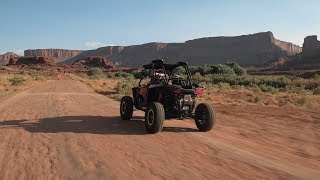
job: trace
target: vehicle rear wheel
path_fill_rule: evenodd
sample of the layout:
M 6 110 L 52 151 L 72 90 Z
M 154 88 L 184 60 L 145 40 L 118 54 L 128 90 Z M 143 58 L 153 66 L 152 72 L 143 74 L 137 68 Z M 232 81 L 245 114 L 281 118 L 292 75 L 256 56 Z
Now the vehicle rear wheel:
M 129 96 L 125 96 L 121 99 L 120 108 L 120 114 L 122 119 L 125 120 L 130 120 L 132 118 L 133 110 L 133 101 L 131 97 Z
M 195 123 L 198 129 L 203 132 L 210 131 L 213 127 L 215 123 L 216 119 L 215 114 L 215 112 L 213 108 L 210 104 L 205 103 L 201 103 L 196 107 L 195 114 Z
M 165 119 L 165 112 L 162 104 L 157 102 L 152 102 L 147 108 L 145 112 L 145 123 L 146 131 L 149 133 L 154 134 L 159 132 L 162 130 L 164 121 Z

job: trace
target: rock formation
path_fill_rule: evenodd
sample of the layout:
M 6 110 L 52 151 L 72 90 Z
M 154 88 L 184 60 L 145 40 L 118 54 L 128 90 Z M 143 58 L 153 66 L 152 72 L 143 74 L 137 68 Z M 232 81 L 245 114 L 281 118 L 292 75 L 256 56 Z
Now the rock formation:
M 56 64 L 57 63 L 58 63 L 74 57 L 81 53 L 83 51 L 77 50 L 73 50 L 55 49 L 37 49 L 33 50 L 25 50 L 24 52 L 24 56 L 33 57 L 49 57 L 54 58 Z
M 13 58 L 18 57 L 20 56 L 16 54 L 11 52 L 8 52 L 8 53 L 1 55 L 0 56 L 0 66 L 7 65 L 9 62 L 10 58 Z
M 281 70 L 292 70 L 297 69 L 301 70 L 312 69 L 319 69 L 320 67 L 320 41 L 317 40 L 317 36 L 313 35 L 315 36 L 307 36 L 304 40 L 303 49 L 301 53 L 289 58 L 290 59 L 278 68 Z
M 313 36 L 307 36 L 304 40 L 302 55 L 302 58 L 305 59 L 320 59 L 320 41 L 317 40 L 317 36 L 315 35 Z
M 103 57 L 86 57 L 88 58 L 81 59 L 77 61 L 74 63 L 72 64 L 75 65 L 86 67 L 101 67 L 106 69 L 113 68 L 114 66 L 110 61 Z
M 53 58 L 47 57 L 12 57 L 14 58 L 10 58 L 8 66 L 9 65 L 47 65 L 51 66 L 54 65 L 55 62 Z
M 117 65 L 132 67 L 138 67 L 152 60 L 152 59 L 161 58 L 171 63 L 179 61 L 188 61 L 190 65 L 212 64 L 216 64 L 228 62 L 236 62 L 243 66 L 258 66 L 269 65 L 281 59 L 285 59 L 286 56 L 291 56 L 301 52 L 302 48 L 296 45 L 275 39 L 271 32 L 264 32 L 255 34 L 232 37 L 214 37 L 204 38 L 187 41 L 184 43 L 149 43 L 140 45 L 126 46 L 111 46 L 99 48 L 95 50 L 84 51 L 78 55 L 70 59 L 63 62 L 65 64 L 71 64 L 77 60 L 92 56 L 96 56 L 105 57 Z

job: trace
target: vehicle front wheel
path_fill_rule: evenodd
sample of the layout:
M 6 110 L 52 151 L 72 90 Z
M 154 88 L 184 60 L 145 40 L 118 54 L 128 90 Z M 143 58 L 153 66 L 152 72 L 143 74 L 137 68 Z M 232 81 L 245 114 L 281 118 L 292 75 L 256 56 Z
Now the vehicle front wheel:
M 120 114 L 122 119 L 125 120 L 130 120 L 132 118 L 133 110 L 133 101 L 131 97 L 129 96 L 125 96 L 121 99 L 120 108 Z
M 152 102 L 154 103 L 149 104 L 145 112 L 145 123 L 146 131 L 149 133 L 154 134 L 159 132 L 162 130 L 164 121 L 165 119 L 165 113 L 164 108 L 162 104 L 157 102 Z
M 216 119 L 215 114 L 215 112 L 211 105 L 206 103 L 201 103 L 196 107 L 195 114 L 195 123 L 199 131 L 205 132 L 210 131 L 213 127 L 215 123 Z

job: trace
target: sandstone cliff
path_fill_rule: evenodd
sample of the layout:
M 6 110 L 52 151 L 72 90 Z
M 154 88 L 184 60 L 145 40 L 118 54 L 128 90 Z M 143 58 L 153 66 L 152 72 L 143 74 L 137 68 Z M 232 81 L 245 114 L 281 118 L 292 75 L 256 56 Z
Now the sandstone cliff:
M 25 50 L 24 52 L 24 56 L 33 57 L 37 57 L 35 56 L 42 57 L 50 57 L 54 59 L 56 64 L 57 63 L 58 63 L 74 57 L 81 53 L 82 51 L 77 50 L 73 50 L 55 49 L 36 49 L 34 50 Z
M 10 57 L 11 58 L 18 57 L 20 56 L 16 54 L 11 52 L 8 52 L 8 53 L 1 55 L 0 56 L 0 66 L 7 65 L 9 62 Z
M 54 64 L 55 63 L 53 58 L 49 57 L 12 57 L 14 58 L 10 58 L 8 66 L 9 65 L 46 65 L 53 66 Z
M 183 43 L 149 43 L 140 45 L 126 46 L 111 46 L 99 48 L 95 50 L 85 51 L 74 57 L 64 62 L 66 64 L 71 64 L 77 60 L 92 56 L 98 56 L 105 57 L 117 65 L 132 67 L 139 67 L 153 59 L 160 58 L 164 59 L 168 62 L 187 61 L 192 65 L 211 64 L 225 63 L 229 61 L 236 62 L 243 66 L 259 66 L 271 64 L 287 56 L 291 56 L 301 52 L 302 48 L 296 45 L 275 39 L 271 32 L 264 32 L 255 34 L 232 37 L 214 37 L 204 38 L 187 41 Z
M 319 69 L 320 67 L 320 41 L 317 40 L 317 36 L 313 35 L 315 36 L 307 36 L 304 40 L 303 48 L 302 53 L 299 54 L 290 58 L 280 69 L 286 70 L 291 69 Z
M 83 67 L 85 68 L 90 67 L 101 67 L 106 69 L 113 68 L 114 66 L 110 61 L 103 57 L 89 57 L 82 59 L 78 60 L 74 63 L 73 64 L 73 65 Z

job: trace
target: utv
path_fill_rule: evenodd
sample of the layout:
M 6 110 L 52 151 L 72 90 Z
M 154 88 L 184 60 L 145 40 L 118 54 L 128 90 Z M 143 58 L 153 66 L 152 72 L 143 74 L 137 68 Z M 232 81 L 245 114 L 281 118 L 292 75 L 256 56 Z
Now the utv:
M 121 101 L 120 106 L 120 112 L 122 120 L 130 120 L 132 117 L 134 107 L 145 112 L 145 125 L 147 133 L 157 133 L 162 130 L 164 121 L 165 119 L 176 118 L 182 119 L 189 118 L 194 118 L 197 128 L 201 131 L 205 132 L 211 130 L 215 123 L 215 112 L 211 105 L 206 103 L 202 103 L 196 106 L 196 97 L 203 92 L 204 88 L 192 83 L 190 71 L 186 62 L 179 62 L 175 64 L 166 64 L 160 59 L 156 60 L 153 60 L 151 64 L 144 65 L 141 74 L 141 78 L 137 87 L 132 88 L 133 98 L 129 96 L 124 96 Z

